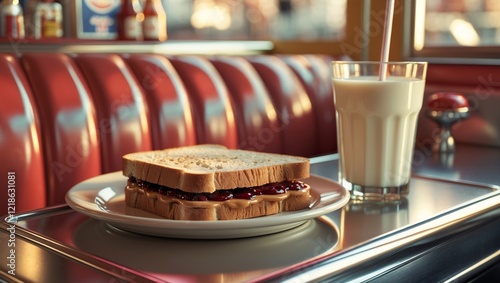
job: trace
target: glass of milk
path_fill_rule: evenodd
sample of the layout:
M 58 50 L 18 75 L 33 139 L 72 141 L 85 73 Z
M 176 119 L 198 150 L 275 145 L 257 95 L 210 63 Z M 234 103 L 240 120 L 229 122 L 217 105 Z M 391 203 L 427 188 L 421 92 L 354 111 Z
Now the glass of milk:
M 417 120 L 423 101 L 427 62 L 388 62 L 384 63 L 367 61 L 333 61 L 333 78 L 334 100 L 336 111 L 338 148 L 339 152 L 339 182 L 350 191 L 352 199 L 390 201 L 398 200 L 409 191 L 412 158 L 414 149 Z M 385 72 L 382 77 L 379 72 Z

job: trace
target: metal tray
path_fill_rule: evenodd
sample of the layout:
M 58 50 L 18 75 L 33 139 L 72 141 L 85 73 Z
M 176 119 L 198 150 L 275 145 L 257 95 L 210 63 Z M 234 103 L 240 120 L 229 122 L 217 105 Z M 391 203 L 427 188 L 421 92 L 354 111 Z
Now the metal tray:
M 499 214 L 500 192 L 497 186 L 470 182 L 441 180 L 433 177 L 414 176 L 411 181 L 410 194 L 398 203 L 349 203 L 342 209 L 307 222 L 303 225 L 284 232 L 265 236 L 227 240 L 188 240 L 159 238 L 125 232 L 71 210 L 68 206 L 60 206 L 21 214 L 10 220 L 0 223 L 0 243 L 8 240 L 10 226 L 15 224 L 16 242 L 16 276 L 9 276 L 5 265 L 1 267 L 0 275 L 10 280 L 36 281 L 46 279 L 52 282 L 65 281 L 76 278 L 82 278 L 108 282 L 110 278 L 127 281 L 146 282 L 162 281 L 177 282 L 245 282 L 252 281 L 289 282 L 322 280 L 326 278 L 340 280 L 388 278 L 396 270 L 415 262 L 415 257 L 422 258 L 446 243 L 460 232 L 473 232 L 497 218 Z M 312 159 L 311 172 L 335 180 L 337 172 L 336 154 Z M 498 246 L 489 246 L 471 260 L 484 259 L 491 249 L 498 251 Z M 446 274 L 449 277 L 466 267 L 459 266 Z M 488 243 L 492 239 L 482 238 Z

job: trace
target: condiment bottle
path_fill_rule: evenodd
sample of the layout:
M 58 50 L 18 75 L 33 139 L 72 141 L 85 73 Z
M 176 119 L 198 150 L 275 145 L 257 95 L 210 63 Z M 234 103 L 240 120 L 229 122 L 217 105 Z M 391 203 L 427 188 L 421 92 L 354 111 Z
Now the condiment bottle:
M 36 7 L 34 17 L 34 34 L 36 39 L 45 38 L 61 38 L 63 35 L 63 16 L 62 5 L 58 3 L 53 0 L 41 0 Z
M 34 17 L 37 5 L 39 4 L 39 0 L 28 0 L 25 5 L 24 8 L 24 16 L 25 36 L 28 38 L 33 38 L 35 33 L 35 26 Z
M 144 16 L 141 10 L 140 3 L 136 0 L 124 0 L 122 3 L 121 9 L 117 16 L 117 31 L 119 40 L 142 40 L 142 23 Z
M 15 39 L 24 39 L 25 35 L 24 23 L 23 10 L 19 3 L 19 0 L 5 0 L 1 6 L 0 15 L 0 26 L 1 28 L 0 33 L 0 37 L 5 37 Z
M 157 41 L 165 41 L 167 38 L 167 20 L 165 11 L 160 1 L 161 0 L 146 0 L 143 12 L 144 14 L 144 20 L 142 25 L 143 29 L 143 34 L 144 40 Z

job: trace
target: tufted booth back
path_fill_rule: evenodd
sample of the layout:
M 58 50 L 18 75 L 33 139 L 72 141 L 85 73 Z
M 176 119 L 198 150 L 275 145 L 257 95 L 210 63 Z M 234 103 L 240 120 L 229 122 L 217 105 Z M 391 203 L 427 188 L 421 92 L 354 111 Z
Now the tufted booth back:
M 292 154 L 310 157 L 336 151 L 335 116 L 330 78 L 330 57 L 314 55 L 195 56 L 168 56 L 156 54 L 95 54 L 25 53 L 20 56 L 0 53 L 0 151 L 4 160 L 0 165 L 2 177 L 13 171 L 16 177 L 15 207 L 18 212 L 64 203 L 65 194 L 75 184 L 93 176 L 121 169 L 121 155 L 131 152 L 205 143 L 221 144 L 231 148 L 241 148 L 268 152 Z M 0 198 L 1 215 L 7 214 L 8 195 L 2 194 Z

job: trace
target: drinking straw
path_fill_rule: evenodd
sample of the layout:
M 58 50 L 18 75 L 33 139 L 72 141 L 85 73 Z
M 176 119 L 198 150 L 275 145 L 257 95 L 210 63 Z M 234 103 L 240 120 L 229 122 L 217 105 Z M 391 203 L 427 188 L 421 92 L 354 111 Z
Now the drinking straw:
M 394 11 L 394 0 L 387 0 L 386 7 L 386 11 L 383 37 L 381 53 L 381 62 L 379 72 L 379 80 L 384 81 L 386 77 L 387 67 L 387 63 L 389 60 L 389 55 L 392 27 Z

